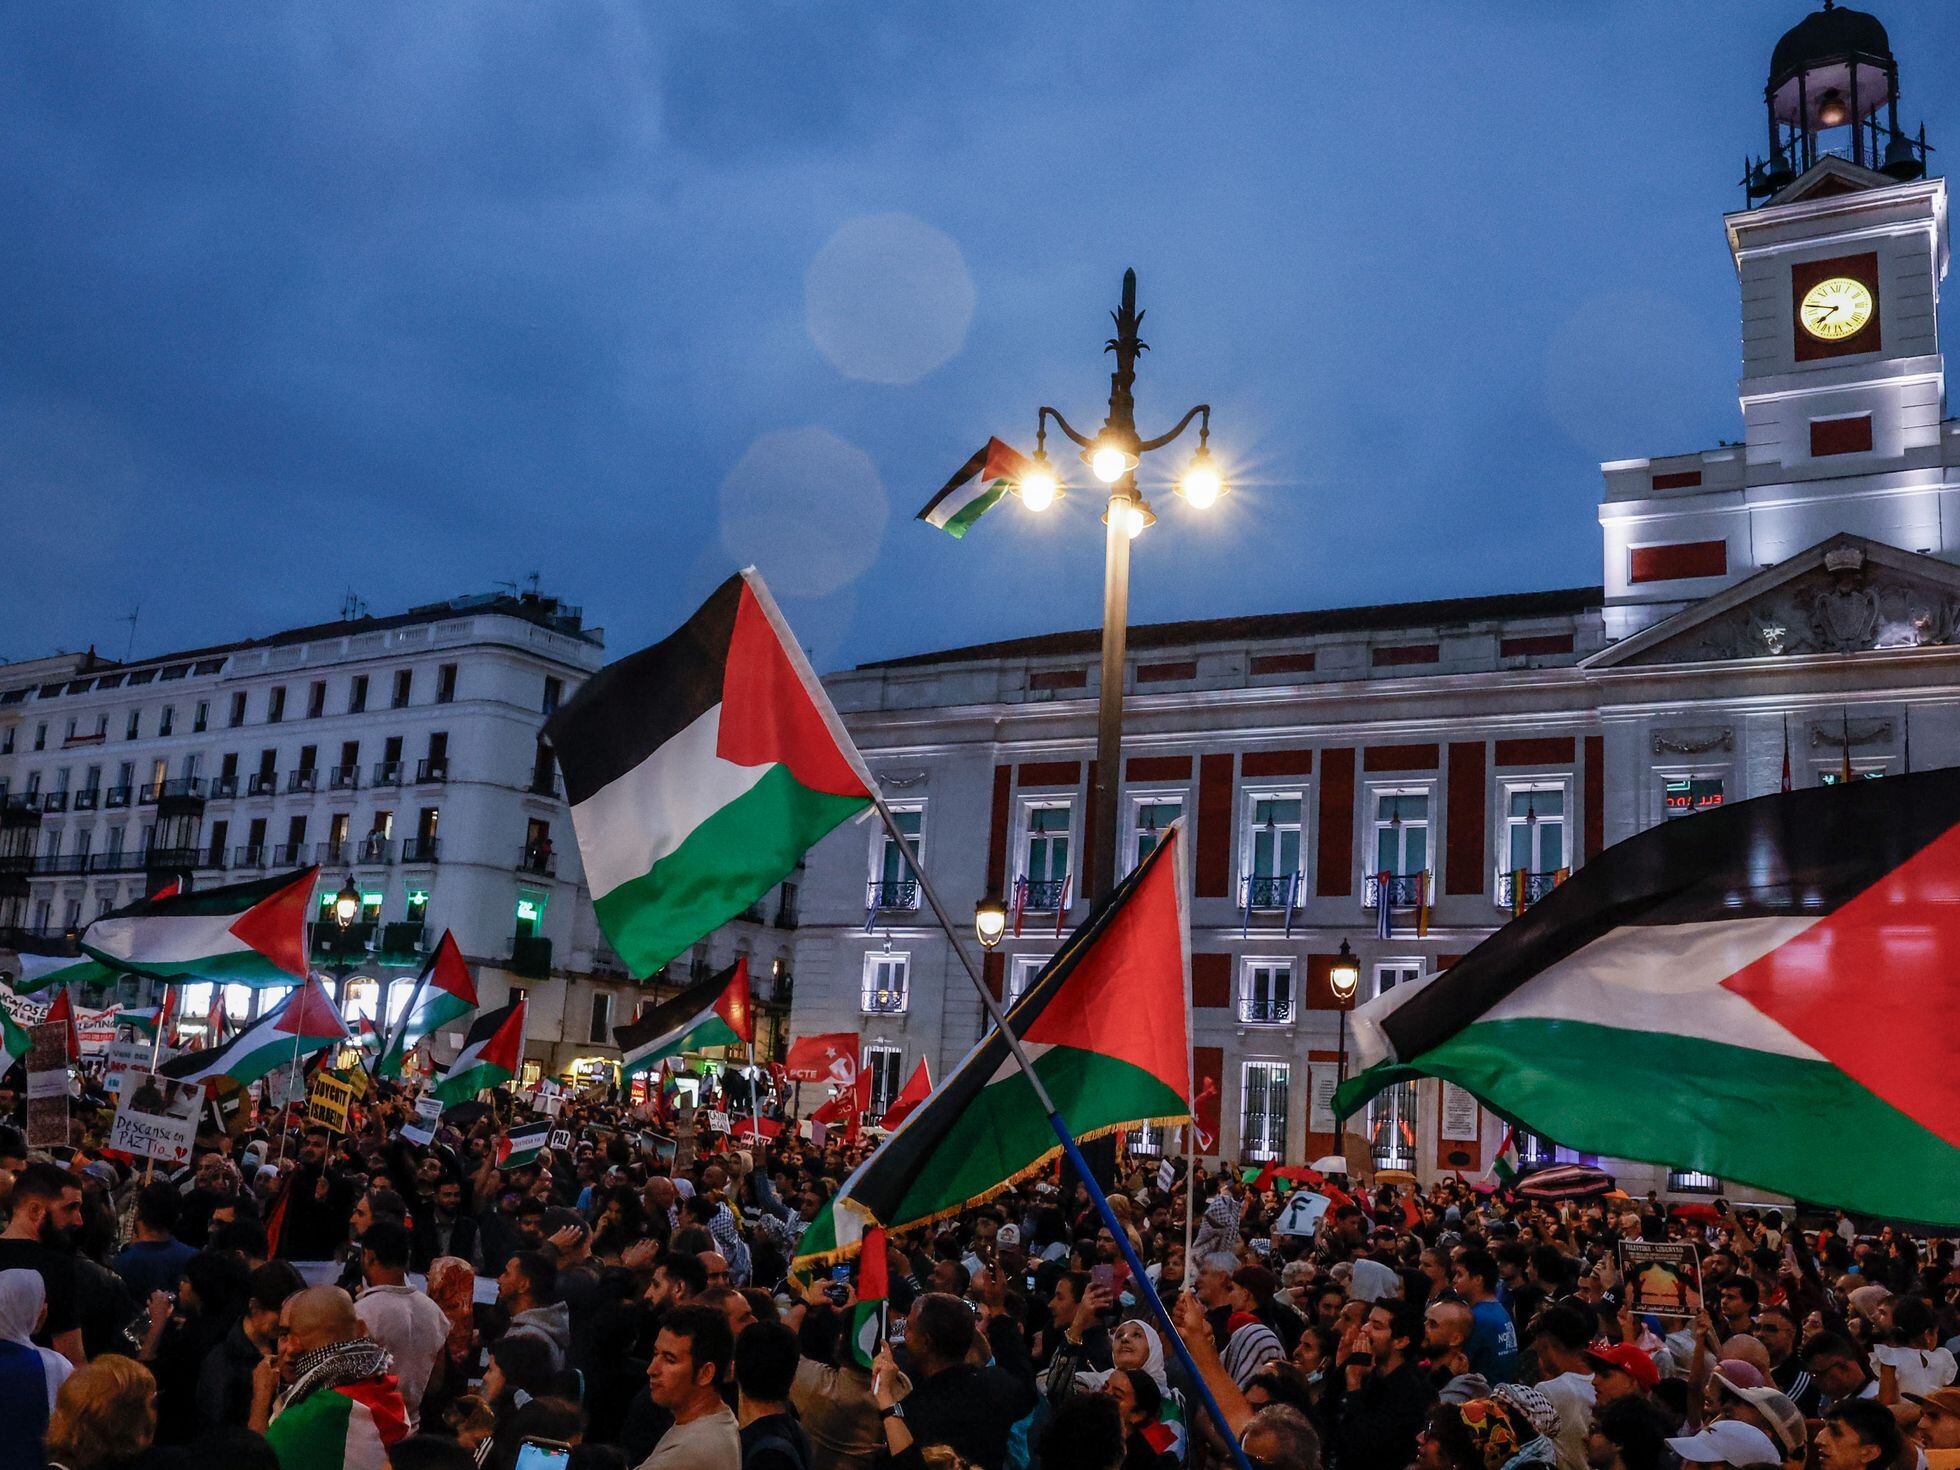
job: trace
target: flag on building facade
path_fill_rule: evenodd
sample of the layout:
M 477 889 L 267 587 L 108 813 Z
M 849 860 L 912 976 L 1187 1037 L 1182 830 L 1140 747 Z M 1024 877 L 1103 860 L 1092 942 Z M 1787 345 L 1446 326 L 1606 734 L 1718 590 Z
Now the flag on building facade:
M 81 934 L 84 952 L 109 968 L 174 983 L 205 981 L 258 986 L 290 984 L 309 975 L 306 926 L 317 868 L 309 868 L 261 880 L 148 898 L 99 918 Z
M 1007 1017 L 1067 1125 L 1077 1139 L 1091 1139 L 1146 1125 L 1190 1122 L 1192 1093 L 1188 953 L 1182 824 L 1173 824 L 1156 849 L 1097 906 L 1034 980 Z M 993 1029 L 849 1180 L 806 1230 L 796 1254 L 803 1269 L 855 1250 L 865 1228 L 908 1229 L 950 1216 L 988 1199 L 1057 1158 L 1062 1146 L 999 1029 Z
M 294 1061 L 339 1046 L 350 1034 L 331 997 L 316 977 L 310 977 L 269 1012 L 244 1025 L 235 1036 L 221 1044 L 185 1053 L 160 1064 L 158 1073 L 186 1081 L 200 1081 L 223 1076 L 245 1086 Z
M 630 1077 L 657 1068 L 661 1062 L 687 1052 L 754 1042 L 754 1021 L 746 956 L 740 956 L 732 966 L 692 986 L 628 1024 L 614 1028 L 614 1037 L 622 1052 L 622 1077 Z
M 514 1126 L 501 1136 L 497 1146 L 496 1166 L 500 1169 L 511 1170 L 527 1166 L 536 1162 L 547 1146 L 553 1125 L 549 1122 L 532 1125 Z
M 1027 458 L 997 438 L 990 438 L 917 514 L 916 518 L 959 538 L 1034 468 Z
M 375 1065 L 377 1078 L 401 1076 L 407 1054 L 424 1037 L 478 1010 L 478 991 L 452 931 L 446 929 L 422 968 L 400 1021 L 387 1039 L 385 1049 Z
M 858 1033 L 827 1033 L 819 1035 L 792 1039 L 784 1065 L 785 1076 L 792 1082 L 811 1082 L 839 1086 L 849 1086 L 855 1082 L 858 1070 L 859 1038 Z
M 449 1068 L 428 1091 L 447 1105 L 472 1099 L 479 1091 L 507 1083 L 519 1072 L 523 1057 L 527 1001 L 522 998 L 500 1009 L 480 1014 L 467 1034 L 463 1048 Z
M 718 925 L 736 916 L 791 872 L 814 842 L 871 803 L 874 783 L 758 574 L 751 567 L 728 579 L 676 634 L 600 670 L 545 726 L 565 778 L 577 839 L 601 928 L 632 973 L 647 977 Z
M 930 1094 L 932 1086 L 926 1059 L 922 1056 L 911 1076 L 878 1122 L 880 1127 L 889 1130 L 896 1129 Z
M 1667 821 L 1607 850 L 1436 979 L 1391 991 L 1354 1014 L 1356 1054 L 1367 1069 L 1341 1089 L 1337 1109 L 1352 1116 L 1382 1087 L 1422 1074 L 1453 1080 L 1520 1125 L 1573 1149 L 1690 1169 L 1831 1206 L 1939 1224 L 1960 1223 L 1960 1081 L 1943 1027 L 1927 1023 L 1960 1001 L 1960 979 L 1949 959 L 1960 944 L 1960 770 L 1943 770 L 1776 794 Z
M 886 1333 L 889 1292 L 889 1266 L 885 1231 L 873 1226 L 865 1232 L 860 1255 L 856 1302 L 853 1308 L 850 1341 L 851 1355 L 861 1368 L 870 1369 Z

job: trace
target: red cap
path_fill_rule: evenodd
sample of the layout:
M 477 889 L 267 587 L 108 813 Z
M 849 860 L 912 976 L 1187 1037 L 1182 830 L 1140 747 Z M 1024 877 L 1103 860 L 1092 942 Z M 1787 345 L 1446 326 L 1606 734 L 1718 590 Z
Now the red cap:
M 1626 1373 L 1645 1389 L 1652 1390 L 1659 1382 L 1660 1374 L 1650 1355 L 1632 1343 L 1620 1343 L 1601 1348 L 1587 1347 L 1583 1355 L 1595 1364 Z

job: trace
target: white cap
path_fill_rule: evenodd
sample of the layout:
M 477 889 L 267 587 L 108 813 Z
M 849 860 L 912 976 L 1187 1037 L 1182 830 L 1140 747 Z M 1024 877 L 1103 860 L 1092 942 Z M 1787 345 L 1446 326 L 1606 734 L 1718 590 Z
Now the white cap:
M 1696 1435 L 1669 1439 L 1665 1442 L 1685 1461 L 1709 1464 L 1723 1463 L 1738 1467 L 1761 1465 L 1780 1466 L 1783 1461 L 1782 1453 L 1766 1433 L 1758 1427 L 1735 1420 L 1717 1420 Z
M 1010 1223 L 1000 1226 L 996 1236 L 996 1243 L 1002 1246 L 1018 1246 L 1021 1242 L 1021 1232 L 1017 1225 Z

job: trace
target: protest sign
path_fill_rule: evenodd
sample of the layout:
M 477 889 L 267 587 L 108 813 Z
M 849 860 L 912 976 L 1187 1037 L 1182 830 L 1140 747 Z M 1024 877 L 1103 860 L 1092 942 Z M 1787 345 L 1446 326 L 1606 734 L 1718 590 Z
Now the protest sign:
M 120 1007 L 112 1005 L 98 1010 L 76 1009 L 75 1020 L 78 1049 L 83 1056 L 100 1056 L 106 1054 L 116 1037 Z
M 1619 1242 L 1620 1269 L 1625 1280 L 1628 1303 L 1636 1316 L 1647 1315 L 1691 1320 L 1702 1307 L 1698 1246 L 1692 1241 L 1623 1241 Z
M 549 1140 L 549 1147 L 554 1150 L 571 1148 L 572 1136 L 568 1129 L 557 1129 L 551 1132 Z
M 109 1148 L 172 1165 L 187 1162 L 192 1152 L 204 1091 L 201 1083 L 180 1081 L 146 1072 L 131 1072 L 127 1076 L 123 1099 L 114 1116 L 107 1144 Z
M 41 1023 L 48 1008 L 47 1003 L 30 996 L 19 994 L 9 986 L 0 983 L 0 1005 L 14 1022 L 23 1027 L 31 1027 Z
M 34 1025 L 30 1030 L 30 1047 L 27 1062 L 27 1141 L 30 1147 L 46 1147 L 69 1144 L 70 1138 L 69 1115 L 69 1065 L 66 1024 L 59 1021 Z
M 415 1115 L 423 1125 L 432 1127 L 440 1120 L 444 1107 L 441 1100 L 424 1093 L 416 1096 L 413 1104 Z
M 102 1081 L 104 1090 L 120 1100 L 124 1092 L 126 1081 L 131 1075 L 150 1073 L 153 1069 L 176 1054 L 168 1046 L 155 1046 L 148 1040 L 129 1041 L 118 1039 L 110 1043 L 107 1050 L 107 1060 Z
M 1293 1192 L 1272 1227 L 1274 1234 L 1293 1236 L 1312 1236 L 1319 1222 L 1332 1204 L 1328 1197 L 1306 1189 Z
M 1156 1186 L 1160 1191 L 1168 1192 L 1173 1189 L 1176 1179 L 1176 1169 L 1172 1160 L 1166 1159 L 1161 1161 L 1156 1176 Z
M 722 1133 L 730 1133 L 732 1129 L 730 1116 L 727 1112 L 716 1110 L 709 1110 L 707 1118 L 708 1126 L 711 1131 Z
M 306 1122 L 321 1125 L 337 1132 L 347 1132 L 348 1114 L 355 1097 L 355 1090 L 351 1084 L 329 1072 L 323 1071 L 313 1077 L 306 1093 Z
M 419 1124 L 402 1124 L 398 1130 L 399 1136 L 419 1146 L 426 1147 L 434 1142 L 434 1128 Z

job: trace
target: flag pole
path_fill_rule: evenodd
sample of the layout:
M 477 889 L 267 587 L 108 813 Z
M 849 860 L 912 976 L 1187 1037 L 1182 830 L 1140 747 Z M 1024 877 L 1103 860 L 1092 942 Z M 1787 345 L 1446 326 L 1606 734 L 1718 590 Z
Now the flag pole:
M 1131 1273 L 1133 1286 L 1158 1323 L 1240 1470 L 1251 1470 L 1250 1462 L 1148 1276 L 1123 1223 L 1116 1216 L 1064 1119 L 1016 1035 L 1008 1025 L 1003 1008 L 988 987 L 890 809 L 874 786 L 871 796 L 880 818 L 918 882 L 921 891 L 973 985 L 982 1004 L 1029 1083 L 1059 1143 L 1109 1229 Z M 1192 1268 L 1187 1255 L 1187 1277 Z

